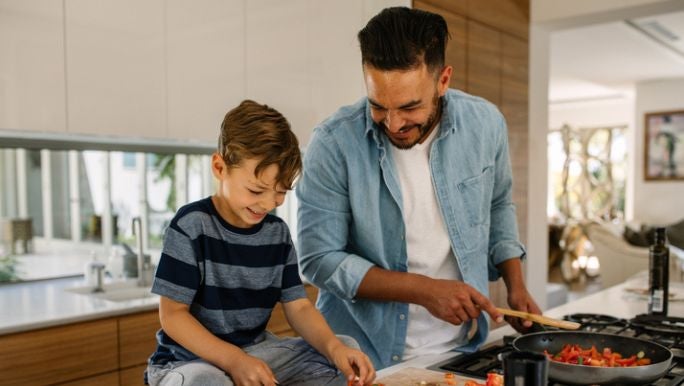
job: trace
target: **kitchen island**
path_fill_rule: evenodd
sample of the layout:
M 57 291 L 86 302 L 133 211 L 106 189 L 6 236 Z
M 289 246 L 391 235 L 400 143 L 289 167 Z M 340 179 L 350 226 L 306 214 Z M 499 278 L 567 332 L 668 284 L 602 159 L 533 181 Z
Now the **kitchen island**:
M 646 286 L 645 276 L 641 276 L 629 281 L 562 305 L 546 311 L 543 315 L 558 318 L 575 313 L 593 313 L 609 315 L 620 318 L 631 318 L 639 314 L 647 313 L 647 301 L 645 297 L 636 295 L 626 290 L 633 288 L 642 288 Z M 404 369 L 413 368 L 428 368 L 462 354 L 455 352 L 442 353 L 444 354 L 429 355 L 412 359 L 384 369 L 378 372 L 378 380 Z M 681 283 L 671 283 L 671 291 L 677 294 L 674 301 L 669 302 L 669 316 L 684 317 L 684 299 L 681 295 L 684 291 Z M 505 326 L 490 332 L 484 346 L 500 341 L 504 336 L 516 334 L 510 326 Z
M 67 291 L 68 288 L 86 285 L 81 275 L 76 277 L 26 282 L 0 285 L 0 309 L 7 311 L 0 313 L 0 335 L 38 329 L 42 328 L 115 316 L 154 310 L 158 308 L 159 297 L 155 295 L 144 298 L 113 302 L 95 298 L 90 296 Z

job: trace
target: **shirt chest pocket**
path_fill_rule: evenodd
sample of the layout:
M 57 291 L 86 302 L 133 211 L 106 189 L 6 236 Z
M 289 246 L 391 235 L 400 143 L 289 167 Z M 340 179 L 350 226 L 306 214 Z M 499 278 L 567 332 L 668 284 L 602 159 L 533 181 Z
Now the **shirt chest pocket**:
M 460 230 L 464 239 L 464 243 L 470 251 L 479 246 L 482 241 L 486 240 L 487 230 L 489 226 L 491 202 L 493 183 L 493 167 L 486 167 L 480 175 L 473 176 L 461 181 L 456 184 L 458 194 L 456 200 L 457 216 Z

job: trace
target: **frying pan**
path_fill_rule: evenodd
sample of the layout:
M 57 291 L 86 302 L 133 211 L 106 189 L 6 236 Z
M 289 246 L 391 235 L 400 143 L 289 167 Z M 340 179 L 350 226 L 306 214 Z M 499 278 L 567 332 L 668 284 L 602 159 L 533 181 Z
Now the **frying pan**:
M 641 385 L 650 383 L 662 377 L 669 369 L 673 356 L 672 352 L 667 348 L 657 343 L 629 337 L 588 332 L 551 331 L 526 334 L 515 339 L 512 344 L 516 350 L 543 353 L 545 349 L 550 353 L 559 353 L 565 344 L 577 344 L 586 349 L 594 345 L 600 353 L 606 347 L 627 357 L 643 351 L 645 357 L 651 359 L 651 365 L 631 367 L 599 367 L 561 363 L 549 360 L 549 378 L 564 384 L 581 385 L 600 384 Z

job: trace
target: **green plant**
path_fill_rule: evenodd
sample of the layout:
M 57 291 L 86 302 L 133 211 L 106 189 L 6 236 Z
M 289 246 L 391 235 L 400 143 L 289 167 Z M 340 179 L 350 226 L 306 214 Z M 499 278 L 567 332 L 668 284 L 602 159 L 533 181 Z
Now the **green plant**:
M 171 185 L 170 191 L 166 201 L 167 208 L 172 212 L 176 212 L 176 197 L 175 184 L 176 180 L 175 171 L 175 156 L 172 154 L 155 154 L 155 156 L 153 164 L 156 169 L 159 170 L 159 174 L 155 180 L 156 182 L 168 179 Z
M 5 256 L 0 256 L 0 283 L 5 282 L 10 282 L 19 280 L 17 267 L 18 261 L 15 256 L 10 255 Z

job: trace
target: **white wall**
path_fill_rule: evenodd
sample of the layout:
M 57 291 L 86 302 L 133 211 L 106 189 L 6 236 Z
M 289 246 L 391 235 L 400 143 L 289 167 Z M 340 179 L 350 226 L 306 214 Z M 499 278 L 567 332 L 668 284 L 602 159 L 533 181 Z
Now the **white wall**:
M 643 168 L 644 162 L 644 114 L 651 112 L 684 110 L 684 99 L 681 94 L 684 89 L 684 78 L 645 82 L 637 84 L 635 116 L 636 123 L 634 155 L 635 162 L 633 179 L 634 183 L 634 193 L 633 219 L 644 223 L 666 225 L 684 219 L 684 181 L 675 182 L 669 181 L 645 181 Z M 677 151 L 684 151 L 684 144 L 678 143 Z
M 555 29 L 568 28 L 600 22 L 613 21 L 631 17 L 643 16 L 656 13 L 662 13 L 672 10 L 681 10 L 683 3 L 679 0 L 576 0 L 572 1 L 562 0 L 532 0 L 531 7 L 531 20 L 533 24 L 544 25 Z
M 530 7 L 531 20 L 530 31 L 530 73 L 529 106 L 530 127 L 529 134 L 529 161 L 528 202 L 540 203 L 528 206 L 528 237 L 527 244 L 530 262 L 527 267 L 526 276 L 531 293 L 544 309 L 545 307 L 548 246 L 546 209 L 547 189 L 547 170 L 546 138 L 549 120 L 548 100 L 550 36 L 553 31 L 578 27 L 595 23 L 622 20 L 629 17 L 636 17 L 682 9 L 682 0 L 579 0 L 573 1 L 561 0 L 532 0 Z
M 628 125 L 628 132 L 632 131 L 634 126 L 633 122 L 634 118 L 634 99 L 626 97 L 622 98 L 614 98 L 597 101 L 576 102 L 553 104 L 549 107 L 549 129 L 560 129 L 565 123 L 574 128 L 584 128 L 603 127 L 623 125 Z

